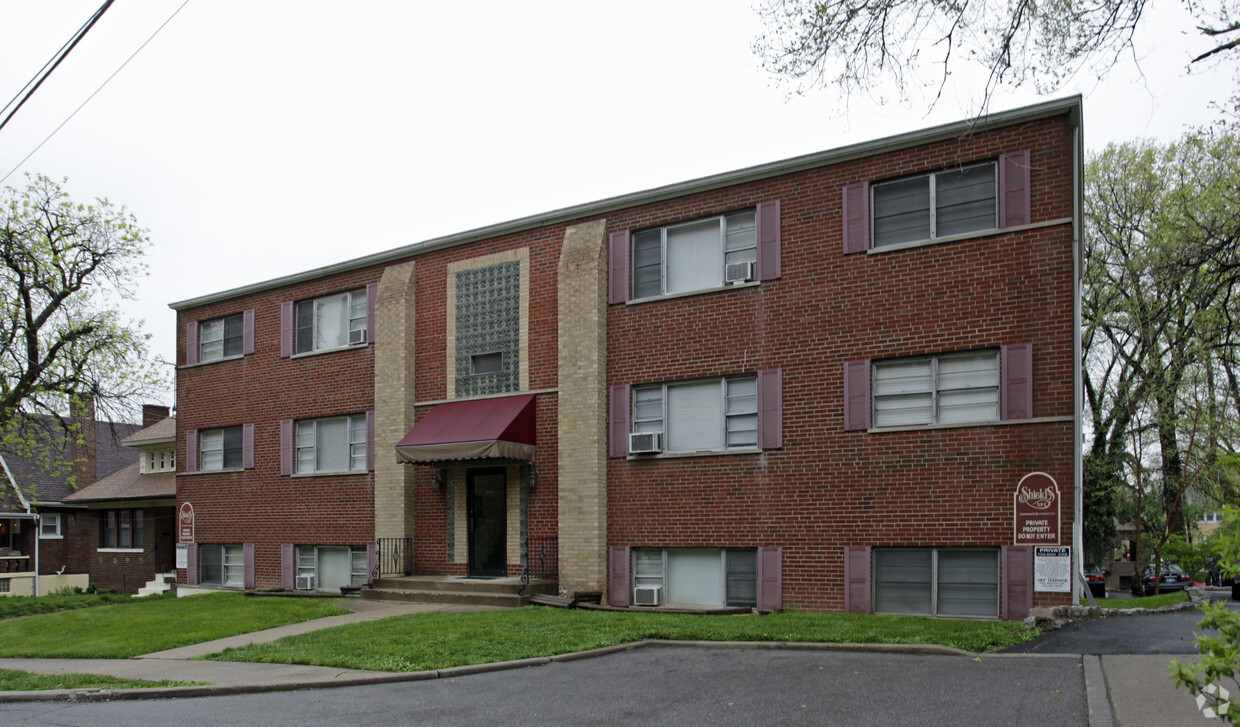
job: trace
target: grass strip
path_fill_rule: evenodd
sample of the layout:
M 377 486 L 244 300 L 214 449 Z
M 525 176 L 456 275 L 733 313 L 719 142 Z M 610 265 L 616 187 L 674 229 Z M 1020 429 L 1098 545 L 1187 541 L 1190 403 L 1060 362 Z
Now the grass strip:
M 554 655 L 649 639 L 727 641 L 912 644 L 940 644 L 978 653 L 998 649 L 1033 638 L 1039 632 L 1020 623 L 841 614 L 788 613 L 723 616 L 569 610 L 531 606 L 498 612 L 417 614 L 343 626 L 235 649 L 205 658 L 216 660 L 299 664 L 399 672 L 434 669 Z
M 15 670 L 0 669 L 0 691 L 37 691 L 83 689 L 128 689 L 194 686 L 207 683 L 203 682 L 186 682 L 166 680 L 152 681 L 119 678 L 103 675 L 76 673 L 56 674 L 41 674 Z
M 99 606 L 111 603 L 123 603 L 133 601 L 132 597 L 126 594 L 108 593 L 87 594 L 83 593 L 70 593 L 35 597 L 29 596 L 12 596 L 0 598 L 0 619 L 5 619 Z
M 238 593 L 217 593 L 181 598 L 129 599 L 124 603 L 52 613 L 0 622 L 0 658 L 125 658 L 347 612 L 325 599 L 246 598 Z

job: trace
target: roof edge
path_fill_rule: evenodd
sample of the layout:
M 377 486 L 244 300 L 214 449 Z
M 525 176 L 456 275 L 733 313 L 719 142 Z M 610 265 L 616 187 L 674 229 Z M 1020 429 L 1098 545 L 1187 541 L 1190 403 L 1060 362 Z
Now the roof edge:
M 399 260 L 426 253 L 563 222 L 596 216 L 616 210 L 773 177 L 989 130 L 1066 114 L 1076 123 L 1080 123 L 1083 101 L 1080 94 L 1071 96 L 832 149 L 808 154 L 554 210 L 403 246 L 285 276 L 168 304 L 171 309 L 179 311 Z

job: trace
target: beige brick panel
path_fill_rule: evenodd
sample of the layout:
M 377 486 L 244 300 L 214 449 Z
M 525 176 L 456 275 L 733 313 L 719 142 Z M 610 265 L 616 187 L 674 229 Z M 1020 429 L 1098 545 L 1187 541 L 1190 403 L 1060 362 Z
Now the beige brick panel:
M 386 268 L 381 278 L 376 304 L 375 361 L 375 533 L 377 538 L 413 538 L 415 529 L 414 504 L 414 467 L 398 462 L 394 446 L 414 424 L 414 390 L 415 364 L 413 347 L 416 305 L 415 290 L 415 263 L 411 261 Z
M 558 389 L 558 525 L 560 588 L 562 594 L 580 590 L 606 590 L 607 501 L 606 478 L 606 286 L 607 282 L 606 223 L 600 220 L 567 228 L 558 265 Z

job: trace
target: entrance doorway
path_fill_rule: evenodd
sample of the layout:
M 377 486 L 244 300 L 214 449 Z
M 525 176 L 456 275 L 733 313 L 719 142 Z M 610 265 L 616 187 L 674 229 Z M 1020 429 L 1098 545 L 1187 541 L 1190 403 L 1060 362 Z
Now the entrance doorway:
M 468 555 L 469 576 L 506 576 L 506 471 L 502 468 L 470 470 L 467 479 Z

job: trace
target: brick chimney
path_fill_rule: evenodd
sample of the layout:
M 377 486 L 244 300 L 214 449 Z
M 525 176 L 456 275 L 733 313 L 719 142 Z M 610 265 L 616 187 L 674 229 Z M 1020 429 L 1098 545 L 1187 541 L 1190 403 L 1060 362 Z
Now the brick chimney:
M 153 425 L 158 422 L 168 418 L 170 415 L 170 411 L 169 407 L 159 405 L 147 404 L 142 406 L 142 412 L 143 416 L 142 425 L 144 429 Z
M 80 428 L 78 436 L 70 435 L 69 449 L 75 488 L 82 488 L 95 482 L 97 478 L 97 448 L 94 399 L 88 397 L 81 401 L 71 404 L 70 423 Z

